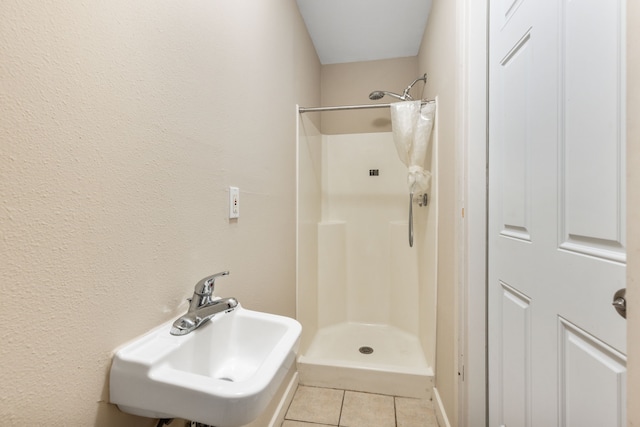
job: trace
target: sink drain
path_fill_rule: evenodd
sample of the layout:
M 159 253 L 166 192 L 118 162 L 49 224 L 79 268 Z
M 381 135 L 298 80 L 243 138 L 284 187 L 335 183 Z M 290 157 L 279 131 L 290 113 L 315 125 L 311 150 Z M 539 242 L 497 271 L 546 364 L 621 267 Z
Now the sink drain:
M 231 378 L 226 377 L 222 377 L 217 379 L 230 382 L 234 382 L 235 381 Z
M 359 348 L 359 352 L 363 354 L 370 354 L 374 351 L 372 347 L 367 346 L 363 346 Z

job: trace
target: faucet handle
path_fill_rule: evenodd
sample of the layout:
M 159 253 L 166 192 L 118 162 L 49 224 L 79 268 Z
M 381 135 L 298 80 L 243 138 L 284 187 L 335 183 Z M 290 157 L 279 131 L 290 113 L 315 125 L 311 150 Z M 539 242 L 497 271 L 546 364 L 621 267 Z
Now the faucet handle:
M 229 271 L 223 271 L 206 277 L 202 279 L 196 284 L 194 289 L 194 293 L 203 296 L 209 296 L 213 293 L 215 281 L 217 277 L 229 275 Z

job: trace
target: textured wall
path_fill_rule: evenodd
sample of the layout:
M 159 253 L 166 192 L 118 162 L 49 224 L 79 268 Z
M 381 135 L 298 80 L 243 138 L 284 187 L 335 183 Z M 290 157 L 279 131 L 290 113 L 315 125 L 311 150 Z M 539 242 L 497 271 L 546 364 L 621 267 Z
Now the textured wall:
M 429 82 L 425 88 L 425 97 L 432 98 L 438 95 L 438 112 L 437 116 L 438 142 L 439 197 L 438 234 L 437 330 L 436 347 L 436 385 L 449 419 L 453 426 L 457 426 L 457 318 L 456 239 L 455 225 L 459 214 L 456 210 L 456 180 L 461 171 L 456 171 L 456 119 L 461 107 L 458 103 L 457 94 L 458 77 L 457 72 L 456 45 L 458 35 L 456 17 L 456 1 L 434 0 L 419 55 L 419 67 L 429 75 Z
M 149 1 L 5 1 L 0 6 L 0 286 L 0 425 L 134 426 L 153 425 L 151 421 L 124 415 L 108 403 L 107 377 L 113 349 L 153 326 L 181 313 L 197 279 L 228 268 L 232 275 L 218 282 L 218 295 L 236 296 L 245 307 L 295 316 L 295 104 L 319 104 L 320 65 L 293 0 Z M 234 223 L 227 220 L 227 186 L 241 187 L 241 218 Z

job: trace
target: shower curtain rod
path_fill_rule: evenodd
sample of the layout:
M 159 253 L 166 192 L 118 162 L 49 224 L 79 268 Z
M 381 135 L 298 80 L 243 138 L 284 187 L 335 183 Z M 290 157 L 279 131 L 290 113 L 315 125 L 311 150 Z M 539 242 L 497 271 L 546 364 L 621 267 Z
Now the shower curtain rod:
M 376 104 L 354 105 L 339 106 L 317 107 L 299 107 L 298 109 L 300 113 L 313 112 L 336 111 L 343 110 L 371 109 L 382 108 L 388 108 L 393 104 L 389 103 L 390 104 Z M 422 100 L 422 105 L 431 103 L 435 103 L 435 100 Z

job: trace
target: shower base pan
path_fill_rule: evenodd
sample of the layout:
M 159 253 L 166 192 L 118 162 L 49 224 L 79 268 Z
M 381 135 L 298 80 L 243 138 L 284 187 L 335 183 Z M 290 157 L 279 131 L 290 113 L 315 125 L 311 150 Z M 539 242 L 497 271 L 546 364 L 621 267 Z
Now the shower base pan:
M 318 330 L 307 353 L 298 357 L 298 370 L 301 385 L 325 387 L 399 396 L 431 399 L 433 384 L 433 370 L 427 363 L 417 337 L 392 326 L 351 323 L 343 323 Z

